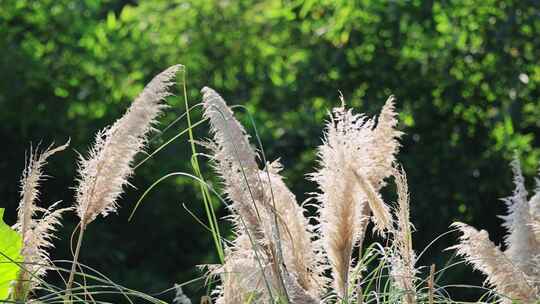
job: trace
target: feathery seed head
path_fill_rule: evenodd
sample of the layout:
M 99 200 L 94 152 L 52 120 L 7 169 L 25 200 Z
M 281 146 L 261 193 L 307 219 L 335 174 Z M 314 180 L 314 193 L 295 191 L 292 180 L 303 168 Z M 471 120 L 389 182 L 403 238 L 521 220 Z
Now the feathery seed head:
M 237 163 L 238 166 L 251 170 L 258 169 L 256 161 L 257 156 L 249 142 L 249 137 L 243 127 L 234 116 L 234 114 L 220 95 L 212 89 L 208 87 L 204 87 L 201 91 L 203 94 L 203 105 L 205 110 L 204 115 L 210 120 L 211 126 L 211 131 L 214 135 L 214 140 L 225 157 L 229 158 L 231 162 Z
M 210 146 L 212 150 L 214 166 L 222 181 L 227 198 L 232 202 L 230 206 L 233 214 L 232 220 L 238 233 L 246 229 L 258 240 L 264 238 L 261 234 L 260 215 L 261 209 L 267 208 L 260 178 L 256 153 L 249 143 L 249 137 L 243 127 L 236 119 L 233 113 L 220 95 L 210 88 L 206 87 L 202 89 L 203 97 L 204 116 L 209 119 L 213 136 L 213 141 Z
M 313 296 L 310 292 L 305 290 L 299 283 L 299 279 L 295 277 L 295 275 L 291 273 L 286 273 L 284 277 L 285 285 L 289 295 L 291 303 L 300 304 L 317 304 L 321 303 L 319 299 Z
M 318 171 L 311 175 L 313 180 L 318 183 L 321 192 L 317 198 L 320 203 L 320 228 L 326 253 L 332 268 L 335 286 L 339 296 L 347 297 L 349 268 L 353 246 L 362 240 L 370 213 L 373 212 L 376 227 L 380 232 L 391 227 L 391 217 L 389 208 L 382 200 L 378 192 L 384 184 L 384 179 L 392 174 L 392 165 L 399 147 L 398 139 L 402 134 L 395 129 L 397 122 L 394 106 L 394 98 L 390 96 L 383 108 L 377 122 L 361 114 L 356 114 L 344 107 L 335 108 L 326 126 L 324 142 L 319 148 L 318 155 L 320 167 Z
M 39 189 L 40 184 L 45 177 L 43 174 L 43 167 L 49 157 L 58 152 L 65 150 L 69 144 L 69 140 L 66 144 L 59 146 L 55 148 L 51 145 L 41 153 L 39 151 L 39 146 L 34 153 L 32 146 L 31 147 L 25 168 L 22 175 L 20 195 L 21 197 L 18 208 L 18 221 L 21 226 L 21 230 L 23 234 L 31 227 L 31 220 L 38 208 L 36 205 L 40 194 Z
M 503 200 L 507 206 L 508 210 L 508 214 L 500 217 L 504 220 L 503 226 L 509 231 L 505 237 L 506 254 L 514 264 L 527 274 L 531 275 L 535 264 L 534 257 L 538 254 L 539 246 L 534 233 L 532 225 L 532 219 L 529 205 L 527 199 L 527 190 L 525 189 L 524 178 L 522 174 L 519 160 L 516 156 L 511 163 L 512 170 L 514 175 L 514 179 L 515 189 L 513 195 Z
M 71 208 L 56 209 L 58 203 L 54 204 L 47 209 L 39 207 L 36 204 L 39 198 L 39 187 L 44 178 L 43 172 L 43 168 L 48 158 L 52 155 L 65 149 L 69 144 L 69 140 L 67 144 L 53 148 L 53 144 L 42 152 L 30 150 L 30 154 L 28 158 L 28 162 L 22 176 L 21 185 L 21 197 L 18 208 L 17 223 L 12 227 L 22 235 L 23 243 L 21 254 L 23 258 L 24 266 L 19 273 L 14 289 L 16 299 L 26 299 L 27 293 L 39 285 L 39 279 L 44 276 L 46 272 L 51 266 L 48 249 L 53 247 L 52 240 L 57 227 L 61 225 L 60 220 L 62 213 L 71 209 Z M 42 216 L 36 217 L 37 214 Z
M 170 94 L 168 90 L 174 83 L 174 79 L 181 66 L 177 65 L 170 67 L 153 78 L 131 105 L 123 117 L 116 121 L 110 128 L 106 128 L 96 134 L 95 141 L 86 157 L 80 155 L 78 174 L 78 184 L 76 190 L 76 209 L 83 228 L 91 222 L 101 213 L 104 217 L 117 209 L 117 200 L 123 191 L 123 187 L 128 183 L 128 179 L 133 172 L 132 162 L 136 154 L 142 150 L 146 142 L 147 134 L 152 130 L 158 116 L 166 106 L 161 102 Z
M 398 120 L 397 118 L 398 114 L 395 109 L 395 98 L 393 95 L 388 98 L 383 107 L 378 118 L 376 127 L 373 131 L 373 135 L 371 144 L 368 150 L 371 152 L 368 154 L 372 157 L 373 169 L 368 176 L 374 186 L 375 190 L 380 190 L 384 185 L 384 179 L 393 173 L 392 167 L 395 161 L 395 157 L 399 150 L 400 144 L 398 140 L 403 134 L 401 131 L 397 130 Z
M 63 213 L 72 210 L 72 208 L 65 208 L 55 209 L 58 203 L 52 205 L 47 209 L 37 208 L 37 211 L 43 214 L 37 218 L 33 217 L 31 221 L 31 228 L 23 235 L 24 239 L 21 254 L 24 260 L 24 271 L 20 271 L 18 280 L 24 285 L 29 283 L 29 289 L 23 287 L 23 290 L 31 290 L 35 288 L 40 284 L 40 280 L 45 274 L 47 270 L 51 269 L 51 263 L 48 250 L 54 247 L 52 240 L 55 238 L 54 233 L 61 224 L 60 219 Z M 13 228 L 21 233 L 22 224 L 16 223 Z
M 492 285 L 499 294 L 528 303 L 534 303 L 538 296 L 538 291 L 531 286 L 527 280 L 527 275 L 512 263 L 499 248 L 489 240 L 488 233 L 484 230 L 479 231 L 474 228 L 463 223 L 452 223 L 452 227 L 458 228 L 462 234 L 460 237 L 460 244 L 448 248 L 457 250 L 458 255 L 465 257 L 466 261 L 473 265 L 473 267 L 486 275 L 486 283 Z M 504 303 L 513 303 L 508 300 L 503 300 Z

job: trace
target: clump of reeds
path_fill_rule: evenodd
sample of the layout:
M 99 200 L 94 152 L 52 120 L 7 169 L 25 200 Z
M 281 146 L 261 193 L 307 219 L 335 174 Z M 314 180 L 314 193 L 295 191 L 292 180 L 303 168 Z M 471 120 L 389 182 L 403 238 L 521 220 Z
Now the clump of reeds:
M 174 83 L 174 79 L 181 66 L 176 65 L 167 69 L 155 77 L 138 96 L 124 115 L 111 126 L 102 130 L 96 134 L 94 143 L 86 157 L 80 155 L 74 208 L 79 218 L 79 235 L 68 281 L 66 285 L 67 303 L 71 302 L 71 288 L 73 283 L 84 232 L 89 224 L 100 214 L 104 216 L 117 210 L 117 201 L 134 170 L 132 165 L 135 155 L 142 150 L 147 141 L 147 135 L 152 131 L 158 117 L 166 106 L 163 102 L 166 97 L 170 95 L 169 89 Z M 30 292 L 39 285 L 44 274 L 52 266 L 47 249 L 52 247 L 53 232 L 60 223 L 59 219 L 62 213 L 73 208 L 56 208 L 58 204 L 54 204 L 46 209 L 37 206 L 39 194 L 39 185 L 44 178 L 43 169 L 48 157 L 66 148 L 67 144 L 55 148 L 51 146 L 42 152 L 31 150 L 21 183 L 21 198 L 18 210 L 18 220 L 14 227 L 21 235 L 23 240 L 21 269 L 12 289 L 11 298 L 17 301 L 26 301 Z
M 478 270 L 486 275 L 486 283 L 491 285 L 504 303 L 512 303 L 512 299 L 525 303 L 535 303 L 540 297 L 540 264 L 538 258 L 540 254 L 540 239 L 536 228 L 540 226 L 538 215 L 538 198 L 540 193 L 537 179 L 537 187 L 534 195 L 529 201 L 519 160 L 516 155 L 511 165 L 514 176 L 515 189 L 513 195 L 502 200 L 507 204 L 508 213 L 500 218 L 504 220 L 503 225 L 508 231 L 504 241 L 506 247 L 504 251 L 490 241 L 488 233 L 484 230 L 479 231 L 463 223 L 456 223 L 452 225 L 461 231 L 460 244 L 452 247 Z
M 323 143 L 318 147 L 318 164 L 315 172 L 307 176 L 318 185 L 318 191 L 309 198 L 316 215 L 309 216 L 308 203 L 299 204 L 285 182 L 279 161 L 267 162 L 262 147 L 252 148 L 248 133 L 221 96 L 210 88 L 202 88 L 204 116 L 210 122 L 212 139 L 204 145 L 210 149 L 212 162 L 221 180 L 233 227 L 234 239 L 226 245 L 223 264 L 210 267 L 210 274 L 220 278 L 221 283 L 214 293 L 215 304 L 275 303 L 315 304 L 320 303 L 360 304 L 365 302 L 363 287 L 369 288 L 373 280 L 380 281 L 386 271 L 390 286 L 399 292 L 390 295 L 379 289 L 367 296 L 369 301 L 414 304 L 427 298 L 430 304 L 434 302 L 434 270 L 432 266 L 428 284 L 429 292 L 427 296 L 420 293 L 416 255 L 412 246 L 413 225 L 410 220 L 410 199 L 405 170 L 396 161 L 401 133 L 397 128 L 397 115 L 392 95 L 386 102 L 378 117 L 369 117 L 347 108 L 344 101 L 330 112 L 324 131 Z M 162 101 L 170 94 L 169 89 L 180 66 L 172 66 L 154 78 L 146 87 L 123 116 L 111 126 L 99 132 L 87 156 L 80 156 L 74 209 L 79 217 L 78 239 L 63 302 L 73 303 L 72 287 L 84 233 L 88 225 L 100 215 L 105 216 L 117 209 L 117 202 L 134 170 L 131 162 L 147 143 L 147 137 L 165 106 Z M 539 297 L 540 283 L 540 179 L 533 197 L 529 200 L 517 157 L 512 163 L 516 189 L 511 197 L 505 199 L 509 212 L 503 218 L 508 234 L 505 240 L 506 250 L 502 251 L 490 241 L 486 231 L 479 231 L 462 223 L 455 223 L 454 227 L 461 231 L 460 244 L 453 247 L 478 269 L 487 275 L 486 281 L 506 304 L 512 299 L 531 304 Z M 41 153 L 31 151 L 22 180 L 21 198 L 16 229 L 23 237 L 23 262 L 10 298 L 16 301 L 26 301 L 31 291 L 39 285 L 46 270 L 52 268 L 48 253 L 61 214 L 71 208 L 56 209 L 57 203 L 46 209 L 36 205 L 47 157 L 66 148 L 67 144 L 56 148 L 50 147 Z M 397 201 L 393 206 L 385 203 L 380 192 L 392 175 L 396 187 Z M 371 222 L 374 234 L 384 238 L 385 244 L 365 249 L 363 243 Z M 363 277 L 370 255 L 379 255 L 382 266 Z M 175 303 L 192 303 L 177 285 Z M 209 297 L 204 297 L 205 304 L 211 301 Z
M 309 177 L 319 185 L 320 192 L 316 196 L 318 214 L 316 226 L 306 218 L 306 210 L 298 204 L 279 173 L 282 169 L 278 163 L 259 164 L 258 159 L 265 159 L 250 146 L 249 137 L 221 96 L 208 87 L 202 90 L 205 115 L 210 121 L 213 138 L 206 146 L 210 147 L 215 168 L 221 178 L 224 192 L 230 203 L 231 220 L 235 228 L 235 238 L 227 249 L 223 266 L 212 269 L 212 273 L 221 277 L 222 285 L 217 289 L 216 303 L 224 304 L 241 303 L 319 303 L 333 299 L 343 303 L 352 303 L 354 298 L 363 298 L 355 286 L 361 285 L 360 262 L 353 259 L 355 247 L 360 249 L 369 221 L 373 222 L 380 235 L 393 235 L 395 249 L 393 275 L 397 286 L 405 292 L 405 303 L 415 303 L 415 258 L 411 242 L 411 225 L 409 219 L 409 199 L 404 171 L 395 167 L 395 155 L 398 151 L 401 132 L 396 129 L 397 122 L 393 97 L 389 98 L 377 119 L 354 113 L 343 105 L 334 109 L 326 126 L 324 142 L 319 148 L 319 169 Z M 383 200 L 379 192 L 385 184 L 385 178 L 395 175 L 399 196 L 395 224 L 389 207 Z M 326 269 L 332 273 L 332 285 L 325 275 Z
M 174 83 L 174 79 L 181 66 L 177 64 L 167 69 L 155 77 L 138 96 L 124 115 L 111 126 L 102 130 L 96 134 L 94 143 L 86 157 L 80 155 L 74 208 L 57 208 L 58 202 L 45 209 L 37 205 L 40 184 L 45 177 L 42 170 L 49 156 L 66 148 L 68 144 L 57 147 L 51 146 L 43 151 L 31 149 L 21 182 L 21 197 L 18 210 L 18 219 L 13 228 L 21 235 L 23 242 L 21 254 L 23 260 L 20 266 L 20 270 L 10 293 L 10 299 L 17 301 L 27 301 L 32 290 L 39 286 L 46 271 L 52 268 L 48 251 L 52 246 L 53 233 L 60 224 L 60 216 L 67 210 L 74 209 L 79 217 L 79 235 L 66 289 L 67 296 L 62 299 L 68 303 L 72 302 L 71 288 L 73 283 L 84 232 L 89 224 L 100 214 L 104 216 L 117 210 L 117 201 L 134 170 L 132 165 L 135 155 L 142 150 L 147 141 L 147 135 L 152 131 L 158 117 L 166 106 L 163 102 L 166 97 L 170 95 L 169 89 Z

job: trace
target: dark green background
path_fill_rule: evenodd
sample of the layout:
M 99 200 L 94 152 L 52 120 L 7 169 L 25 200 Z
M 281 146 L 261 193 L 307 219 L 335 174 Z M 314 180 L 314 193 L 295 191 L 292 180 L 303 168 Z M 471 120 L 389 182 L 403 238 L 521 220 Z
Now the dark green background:
M 520 153 L 531 190 L 540 152 L 540 85 L 540 1 L 330 1 L 135 1 L 1 0 L 0 5 L 0 136 L 3 146 L 0 150 L 0 197 L 8 209 L 8 222 L 12 222 L 18 200 L 19 178 L 30 143 L 73 140 L 70 150 L 52 158 L 46 172 L 53 177 L 43 185 L 43 205 L 62 199 L 67 204 L 72 203 L 77 151 L 84 153 L 96 131 L 118 118 L 151 77 L 171 64 L 180 63 L 186 65 L 190 104 L 200 102 L 199 89 L 206 84 L 218 90 L 231 104 L 247 105 L 254 117 L 269 159 L 282 158 L 288 183 L 301 201 L 316 187 L 303 177 L 314 169 L 315 147 L 319 144 L 327 111 L 339 102 L 339 89 L 351 106 L 373 115 L 391 93 L 397 97 L 402 131 L 406 133 L 399 159 L 409 174 L 416 247 L 419 251 L 457 219 L 488 230 L 493 241 L 500 244 L 503 232 L 497 215 L 505 211 L 499 198 L 510 195 L 513 187 L 508 163 L 515 149 Z M 182 208 L 182 202 L 197 215 L 204 216 L 201 197 L 191 181 L 170 178 L 148 197 L 130 224 L 126 219 L 137 197 L 157 178 L 174 171 L 190 171 L 188 142 L 184 136 L 138 170 L 132 182 L 138 189 L 128 189 L 122 200 L 119 215 L 96 220 L 88 229 L 81 259 L 123 285 L 148 292 L 157 292 L 200 275 L 194 265 L 217 262 L 210 235 Z M 450 255 L 441 251 L 455 242 L 456 234 L 443 238 L 419 261 L 423 266 L 435 262 L 440 268 Z M 445 282 L 479 284 L 481 276 L 467 268 L 457 268 L 444 274 Z M 69 214 L 53 255 L 57 259 L 69 257 L 67 240 L 77 218 Z M 181 98 L 170 98 L 171 107 L 160 128 L 185 111 Z M 475 297 L 477 293 L 464 289 L 448 289 L 457 298 Z M 194 296 L 206 292 L 198 284 L 184 290 Z M 167 138 L 186 127 L 184 121 L 163 136 Z M 196 130 L 199 138 L 207 136 L 206 124 Z M 150 151 L 160 145 L 159 140 L 151 143 Z

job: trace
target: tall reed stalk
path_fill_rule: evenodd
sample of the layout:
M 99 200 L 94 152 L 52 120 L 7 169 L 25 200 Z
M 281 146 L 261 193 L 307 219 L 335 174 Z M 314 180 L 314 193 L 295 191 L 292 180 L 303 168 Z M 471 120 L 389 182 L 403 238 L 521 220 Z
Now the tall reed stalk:
M 128 179 L 133 173 L 132 163 L 136 154 L 142 150 L 146 142 L 148 133 L 152 130 L 157 118 L 166 106 L 161 102 L 169 95 L 168 88 L 174 84 L 173 80 L 181 65 L 175 65 L 158 74 L 144 89 L 132 104 L 125 114 L 110 127 L 100 131 L 96 134 L 94 144 L 90 149 L 88 156 L 79 156 L 78 183 L 76 190 L 76 212 L 80 219 L 78 226 L 79 232 L 71 269 L 68 281 L 66 285 L 66 290 L 68 301 L 71 297 L 71 291 L 84 234 L 88 225 L 100 214 L 104 217 L 117 210 L 117 199 L 122 194 L 124 186 L 128 185 Z
M 397 122 L 394 107 L 394 98 L 390 97 L 385 104 L 377 122 L 361 114 L 356 114 L 346 108 L 343 99 L 341 107 L 335 108 L 326 126 L 324 143 L 319 148 L 319 170 L 310 176 L 319 185 L 320 193 L 316 197 L 319 202 L 319 231 L 332 271 L 334 281 L 333 287 L 344 303 L 348 303 L 350 286 L 355 286 L 350 280 L 352 256 L 355 246 L 362 243 L 371 214 L 377 230 L 382 233 L 391 227 L 392 219 L 389 208 L 383 201 L 378 192 L 385 184 L 384 179 L 392 174 L 395 157 L 399 147 L 398 139 L 402 134 L 395 129 Z
M 57 208 L 58 202 L 45 209 L 37 205 L 40 193 L 39 186 L 45 178 L 43 170 L 48 158 L 54 154 L 67 148 L 69 142 L 65 144 L 57 147 L 50 146 L 40 153 L 39 147 L 34 150 L 31 148 L 29 154 L 27 164 L 21 180 L 21 189 L 20 193 L 21 197 L 19 204 L 17 221 L 13 228 L 21 234 L 23 240 L 23 244 L 21 252 L 23 259 L 23 265 L 19 271 L 17 279 L 12 290 L 12 299 L 16 301 L 27 301 L 31 291 L 40 285 L 40 280 L 51 267 L 51 263 L 48 251 L 53 245 L 51 241 L 54 237 L 53 233 L 60 224 L 60 218 L 63 213 L 72 208 Z M 37 213 L 42 215 L 36 218 Z

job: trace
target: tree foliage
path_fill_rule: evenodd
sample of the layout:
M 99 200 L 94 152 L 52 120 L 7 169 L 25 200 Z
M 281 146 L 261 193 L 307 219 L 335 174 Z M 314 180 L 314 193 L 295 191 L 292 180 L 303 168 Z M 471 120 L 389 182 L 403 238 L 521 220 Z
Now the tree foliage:
M 499 244 L 502 232 L 495 214 L 501 214 L 504 206 L 497 200 L 511 193 L 512 183 L 508 162 L 515 149 L 521 154 L 526 175 L 533 176 L 540 157 L 540 65 L 537 60 L 540 47 L 540 4 L 534 0 L 518 1 L 329 1 L 300 0 L 230 1 L 191 0 L 187 1 L 67 0 L 4 0 L 0 12 L 0 68 L 3 72 L 0 83 L 0 119 L 3 123 L 0 132 L 6 149 L 1 149 L 0 168 L 4 177 L 0 189 L 12 217 L 17 195 L 16 182 L 24 164 L 24 151 L 29 141 L 60 142 L 71 136 L 76 151 L 84 152 L 93 133 L 119 116 L 154 73 L 177 62 L 186 65 L 190 103 L 200 101 L 199 89 L 207 84 L 219 90 L 226 99 L 246 106 L 255 120 L 268 159 L 282 158 L 288 183 L 301 200 L 316 187 L 304 181 L 302 174 L 314 166 L 315 148 L 320 142 L 326 112 L 339 101 L 339 90 L 351 106 L 370 112 L 380 107 L 388 95 L 395 94 L 404 136 L 401 161 L 408 172 L 416 242 L 420 250 L 447 228 L 453 220 L 465 221 L 494 232 Z M 126 223 L 127 213 L 140 191 L 131 190 L 121 203 L 120 216 L 96 223 L 99 233 L 87 238 L 93 249 L 82 254 L 83 262 L 106 271 L 113 279 L 143 290 L 160 291 L 176 282 L 186 281 L 197 275 L 194 265 L 216 260 L 210 235 L 191 218 L 180 203 L 203 217 L 201 198 L 190 180 L 176 179 L 160 187 L 136 215 L 134 222 Z M 189 147 L 184 137 L 137 170 L 133 184 L 140 190 L 170 171 L 189 170 Z M 46 200 L 72 202 L 75 153 L 65 153 L 50 164 L 55 178 L 47 184 Z M 445 237 L 424 256 L 420 263 L 442 262 L 441 249 L 456 241 L 454 237 Z M 181 98 L 171 98 L 169 114 L 163 119 L 163 127 L 184 111 Z M 57 258 L 68 257 L 68 231 L 58 246 Z M 449 280 L 476 284 L 464 274 L 454 272 Z M 197 128 L 199 138 L 207 135 L 207 126 Z M 151 143 L 156 148 L 163 140 Z

